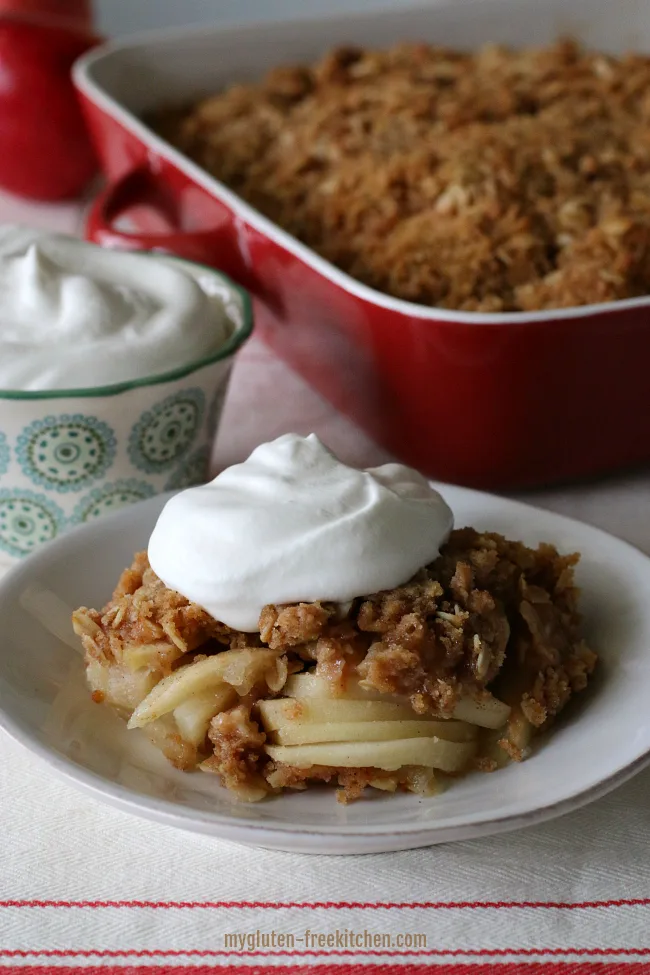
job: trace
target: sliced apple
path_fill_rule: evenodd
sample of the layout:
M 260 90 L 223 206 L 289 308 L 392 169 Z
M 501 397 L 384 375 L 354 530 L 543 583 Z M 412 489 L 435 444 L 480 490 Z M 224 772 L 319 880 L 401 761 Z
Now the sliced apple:
M 145 667 L 153 671 L 162 671 L 166 665 L 169 669 L 173 663 L 183 655 L 180 649 L 170 642 L 162 642 L 151 644 L 137 644 L 125 647 L 123 658 L 123 663 L 133 672 Z
M 409 708 L 408 698 L 381 693 L 371 688 L 365 688 L 356 678 L 349 678 L 343 691 L 339 693 L 335 685 L 313 673 L 302 673 L 290 677 L 283 688 L 285 695 L 302 702 L 323 701 L 372 701 L 401 704 Z M 482 727 L 499 728 L 505 724 L 510 714 L 510 707 L 486 692 L 485 696 L 475 698 L 468 696 L 460 700 L 453 713 L 453 718 L 462 721 Z
M 529 720 L 525 716 L 518 703 L 512 709 L 508 721 L 505 735 L 514 746 L 524 753 L 528 750 L 535 732 L 535 728 Z
M 383 694 L 371 688 L 364 688 L 355 678 L 349 678 L 342 691 L 336 685 L 326 679 L 319 677 L 314 673 L 301 673 L 290 676 L 284 687 L 284 693 L 288 696 L 299 700 L 332 699 L 345 701 L 350 700 L 384 701 L 394 699 L 391 695 Z
M 464 769 L 476 752 L 475 742 L 451 742 L 435 737 L 410 738 L 387 741 L 366 741 L 317 743 L 288 746 L 265 745 L 265 750 L 273 760 L 293 767 L 304 768 L 314 765 L 351 768 L 375 768 L 392 771 L 407 765 L 414 765 L 440 769 L 447 772 L 455 772 Z
M 453 712 L 453 718 L 462 721 L 481 727 L 493 729 L 501 728 L 506 724 L 511 710 L 509 706 L 491 695 L 487 695 L 475 698 L 467 696 L 460 699 Z
M 409 790 L 424 797 L 429 797 L 439 794 L 442 790 L 442 784 L 437 777 L 433 769 L 424 767 L 412 767 L 407 770 L 406 780 L 406 785 Z
M 288 698 L 260 701 L 259 708 L 265 730 L 269 731 L 298 723 L 315 723 L 364 722 L 410 720 L 414 721 L 425 720 L 427 716 L 419 716 L 407 705 L 391 702 L 327 700 L 308 700 L 298 701 Z
M 217 714 L 231 707 L 235 702 L 237 695 L 233 688 L 225 684 L 215 690 L 192 696 L 176 707 L 173 712 L 181 737 L 197 747 L 203 744 L 208 731 L 211 719 Z
M 270 733 L 274 744 L 291 745 L 319 742 L 360 741 L 358 740 L 379 741 L 423 737 L 438 737 L 445 740 L 459 742 L 472 741 L 476 738 L 477 729 L 460 722 L 405 720 L 398 721 L 346 722 L 311 723 L 292 721 Z
M 264 679 L 267 675 L 272 679 L 277 678 L 278 663 L 278 651 L 258 649 L 225 651 L 181 667 L 155 685 L 148 695 L 135 709 L 128 723 L 129 728 L 141 727 L 174 710 L 185 701 L 194 696 L 219 689 L 225 684 L 236 687 L 245 695 L 253 684 Z

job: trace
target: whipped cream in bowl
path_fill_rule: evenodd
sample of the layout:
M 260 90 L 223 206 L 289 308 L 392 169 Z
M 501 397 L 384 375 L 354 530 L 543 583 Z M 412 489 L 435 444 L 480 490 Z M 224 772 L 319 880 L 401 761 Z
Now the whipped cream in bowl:
M 237 329 L 225 311 L 223 280 L 203 267 L 173 258 L 109 250 L 64 235 L 46 234 L 26 227 L 0 226 L 0 390 L 36 391 L 93 388 L 146 379 L 189 367 L 220 352 Z
M 15 226 L 0 227 L 0 565 L 31 553 L 35 548 L 71 527 L 163 491 L 199 483 L 208 477 L 210 456 L 235 354 L 252 330 L 251 301 L 246 293 L 218 271 L 183 260 L 155 254 L 107 250 L 71 237 Z
M 366 470 L 356 470 L 338 461 L 314 434 L 304 438 L 289 433 L 256 449 L 244 463 L 228 468 L 207 484 L 180 492 L 165 505 L 152 534 L 148 550 L 150 565 L 163 582 L 233 629 L 255 633 L 264 605 L 322 601 L 344 604 L 361 595 L 395 587 L 407 582 L 420 568 L 436 559 L 453 526 L 453 514 L 443 498 L 417 471 L 396 463 Z

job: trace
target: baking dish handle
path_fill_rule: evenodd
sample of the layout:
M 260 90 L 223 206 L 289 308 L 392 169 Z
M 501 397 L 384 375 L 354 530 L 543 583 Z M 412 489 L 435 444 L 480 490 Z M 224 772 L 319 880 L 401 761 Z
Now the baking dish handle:
M 101 191 L 92 203 L 86 221 L 85 238 L 102 246 L 118 249 L 151 251 L 178 257 L 213 267 L 224 272 L 244 288 L 259 294 L 262 289 L 242 254 L 232 216 L 225 208 L 222 222 L 208 230 L 181 230 L 181 206 L 167 182 L 158 178 L 144 165 L 130 171 Z M 115 224 L 121 215 L 142 207 L 155 212 L 170 229 L 158 232 L 130 232 L 119 229 Z

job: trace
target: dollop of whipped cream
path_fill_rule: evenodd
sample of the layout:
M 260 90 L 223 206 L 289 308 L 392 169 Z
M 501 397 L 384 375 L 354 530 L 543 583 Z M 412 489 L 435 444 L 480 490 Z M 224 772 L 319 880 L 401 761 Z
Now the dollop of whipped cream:
M 255 449 L 245 462 L 228 468 L 208 484 L 182 491 L 167 502 L 152 533 L 148 550 L 150 565 L 163 582 L 232 628 L 247 632 L 257 632 L 260 613 L 265 605 L 320 601 L 345 603 L 359 596 L 402 585 L 421 568 L 436 558 L 453 525 L 453 514 L 444 500 L 417 471 L 393 463 L 362 471 L 341 463 L 313 434 L 305 438 L 290 433 Z
M 26 391 L 94 387 L 158 375 L 209 356 L 222 346 L 232 330 L 214 283 L 219 278 L 198 266 L 153 255 L 112 251 L 62 235 L 48 234 L 25 227 L 8 225 L 0 227 L 0 388 Z

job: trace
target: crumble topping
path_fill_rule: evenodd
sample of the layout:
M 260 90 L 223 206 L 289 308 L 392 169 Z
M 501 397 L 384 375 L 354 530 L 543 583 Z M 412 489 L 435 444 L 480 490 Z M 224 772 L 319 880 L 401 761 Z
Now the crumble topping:
M 125 649 L 133 652 L 136 648 L 151 649 L 151 660 L 158 663 L 160 672 L 169 673 L 172 664 L 182 655 L 205 645 L 211 639 L 227 646 L 232 632 L 223 624 L 215 620 L 197 605 L 191 603 L 177 592 L 167 589 L 149 566 L 146 551 L 135 554 L 133 564 L 122 573 L 111 600 L 102 612 L 84 607 L 77 610 L 73 616 L 74 627 L 83 637 L 86 654 L 99 661 L 123 663 Z
M 149 121 L 158 132 L 263 213 L 358 280 L 394 296 L 427 305 L 477 312 L 527 311 L 575 306 L 646 295 L 650 286 L 650 57 L 636 53 L 618 57 L 584 50 L 568 39 L 545 47 L 511 50 L 489 44 L 472 53 L 418 43 L 397 45 L 382 51 L 343 46 L 313 64 L 277 68 L 258 84 L 238 84 L 186 107 L 158 112 Z
M 533 549 L 495 534 L 465 528 L 452 532 L 438 559 L 403 586 L 354 599 L 344 619 L 332 604 L 320 603 L 264 607 L 257 634 L 233 631 L 178 594 L 166 588 L 148 565 L 146 553 L 139 553 L 120 579 L 110 603 L 101 612 L 81 607 L 73 616 L 75 630 L 82 638 L 93 699 L 106 702 L 128 716 L 160 680 L 190 660 L 203 661 L 223 651 L 277 651 L 282 677 L 274 684 L 244 682 L 234 704 L 212 717 L 204 741 L 186 742 L 169 712 L 145 726 L 150 737 L 178 767 L 211 771 L 241 797 L 253 800 L 284 788 L 301 789 L 311 782 L 338 782 L 340 801 L 355 799 L 368 785 L 391 792 L 401 787 L 429 795 L 436 787 L 431 769 L 405 766 L 391 773 L 373 768 L 342 768 L 318 765 L 298 768 L 270 759 L 263 748 L 268 737 L 260 726 L 255 702 L 281 695 L 286 675 L 312 669 L 330 682 L 335 697 L 352 675 L 366 687 L 409 703 L 414 716 L 450 717 L 461 695 L 496 697 L 513 707 L 507 725 L 491 736 L 494 745 L 517 762 L 527 755 L 532 734 L 547 727 L 574 694 L 583 690 L 597 660 L 582 638 L 573 573 L 578 555 L 561 555 L 547 543 Z M 474 767 L 490 772 L 499 764 L 498 754 L 491 751 L 475 756 Z M 288 701 L 298 717 L 302 704 Z

